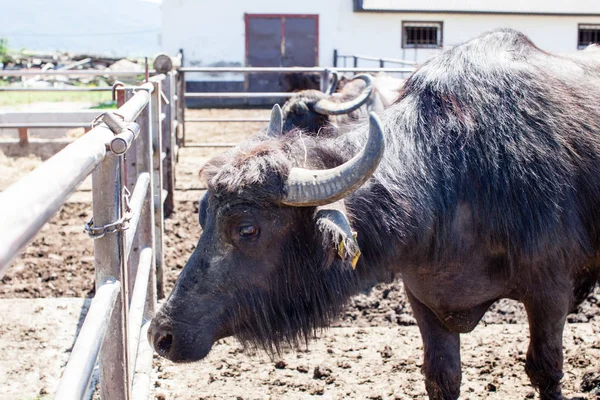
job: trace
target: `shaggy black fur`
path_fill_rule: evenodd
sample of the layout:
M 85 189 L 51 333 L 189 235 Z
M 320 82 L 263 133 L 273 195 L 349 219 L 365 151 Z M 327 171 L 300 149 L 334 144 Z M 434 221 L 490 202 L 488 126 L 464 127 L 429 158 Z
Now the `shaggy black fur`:
M 357 269 L 362 272 L 384 271 L 400 253 L 407 263 L 429 260 L 444 265 L 461 245 L 450 230 L 458 204 L 465 204 L 479 223 L 477 234 L 483 246 L 499 248 L 508 258 L 501 265 L 507 275 L 525 259 L 553 257 L 558 265 L 553 268 L 568 268 L 574 261 L 591 258 L 599 247 L 598 236 L 600 199 L 600 60 L 567 58 L 548 54 L 538 49 L 524 36 L 512 31 L 501 31 L 486 35 L 443 54 L 423 66 L 407 81 L 398 103 L 383 114 L 387 147 L 385 157 L 370 181 L 346 200 L 367 265 Z M 233 152 L 234 161 L 223 163 L 231 154 L 208 163 L 204 168 L 204 176 L 215 195 L 227 188 L 228 195 L 243 196 L 243 192 L 253 190 L 246 199 L 259 203 L 269 196 L 280 195 L 287 172 L 292 164 L 310 168 L 331 167 L 345 161 L 364 141 L 367 127 L 329 142 L 292 132 L 280 140 L 249 149 L 241 146 Z M 257 323 L 257 340 L 266 332 L 270 342 L 284 332 L 299 331 L 307 335 L 313 326 L 327 324 L 336 314 L 341 304 L 358 286 L 348 284 L 348 277 L 323 277 L 317 273 L 312 280 L 308 271 L 319 270 L 321 255 L 306 252 L 306 243 L 316 243 L 306 235 L 288 250 L 290 272 L 303 274 L 298 284 L 309 287 L 312 297 L 332 295 L 323 285 L 344 282 L 335 292 L 342 295 L 326 302 L 304 301 L 316 313 L 317 321 L 310 323 L 299 309 L 293 312 L 298 326 L 293 330 L 291 321 L 283 320 L 286 327 L 272 329 L 284 312 L 278 312 Z M 276 303 L 288 298 L 286 288 L 281 286 Z M 261 191 L 257 190 L 262 182 L 270 182 Z

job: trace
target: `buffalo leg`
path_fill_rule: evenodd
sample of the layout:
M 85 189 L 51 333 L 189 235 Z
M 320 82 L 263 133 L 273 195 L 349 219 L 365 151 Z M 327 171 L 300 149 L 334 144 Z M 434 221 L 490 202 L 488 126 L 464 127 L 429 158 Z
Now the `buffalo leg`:
M 425 377 L 426 389 L 431 400 L 453 400 L 458 399 L 460 392 L 461 376 L 460 353 L 460 341 L 459 334 L 447 330 L 431 310 L 417 299 L 406 289 L 407 295 L 422 336 L 424 348 L 424 360 L 422 370 Z
M 524 301 L 528 317 L 530 332 L 530 340 L 526 360 L 526 371 L 532 383 L 539 391 L 541 400 L 548 400 L 563 399 L 561 392 L 561 386 L 563 359 L 562 336 L 567 314 L 569 309 L 569 301 L 563 296 L 554 294 L 550 298 L 528 299 Z

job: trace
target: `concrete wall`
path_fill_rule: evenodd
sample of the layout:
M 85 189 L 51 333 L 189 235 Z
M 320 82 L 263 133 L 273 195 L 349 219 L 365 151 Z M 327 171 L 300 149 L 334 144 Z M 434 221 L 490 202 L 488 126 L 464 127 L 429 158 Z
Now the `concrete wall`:
M 444 25 L 443 32 L 445 48 L 449 48 L 493 28 L 508 27 L 523 31 L 541 48 L 554 52 L 571 52 L 577 50 L 577 29 L 579 23 L 600 23 L 600 17 L 546 16 L 464 14 L 370 13 L 353 13 L 351 0 L 305 0 L 292 2 L 264 0 L 223 0 L 216 2 L 189 0 L 164 0 L 162 7 L 162 50 L 172 54 L 183 48 L 185 52 L 185 66 L 243 66 L 245 57 L 245 36 L 244 13 L 295 14 L 318 14 L 320 34 L 319 41 L 319 65 L 331 67 L 333 50 L 338 49 L 341 54 L 361 54 L 380 57 L 401 58 L 422 62 L 441 50 L 417 49 L 401 49 L 401 21 L 442 21 Z M 361 62 L 365 67 L 370 63 Z M 237 80 L 242 77 L 232 77 Z

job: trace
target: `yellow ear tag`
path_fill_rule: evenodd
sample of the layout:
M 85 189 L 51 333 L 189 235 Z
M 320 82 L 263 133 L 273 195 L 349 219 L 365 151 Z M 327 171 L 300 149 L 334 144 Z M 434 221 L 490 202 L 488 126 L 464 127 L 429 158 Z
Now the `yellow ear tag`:
M 343 260 L 345 259 L 345 249 L 344 240 L 342 239 L 339 244 L 338 249 L 338 253 L 339 257 Z
M 358 233 L 356 232 L 352 232 L 354 240 L 355 243 L 357 247 L 357 251 L 351 261 L 352 268 L 355 269 L 358 261 L 360 257 L 361 253 L 360 249 L 358 248 L 357 241 L 357 237 Z
M 356 254 L 354 256 L 351 261 L 352 268 L 355 269 L 358 261 L 359 260 L 361 253 L 359 249 Z

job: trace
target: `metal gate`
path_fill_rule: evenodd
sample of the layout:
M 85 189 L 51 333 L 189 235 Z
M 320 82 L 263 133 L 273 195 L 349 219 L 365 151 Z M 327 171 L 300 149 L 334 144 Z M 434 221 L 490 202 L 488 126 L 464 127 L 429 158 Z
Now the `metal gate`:
M 114 112 L 106 112 L 92 122 L 90 131 L 66 147 L 31 173 L 0 193 L 0 278 L 11 261 L 63 204 L 88 175 L 92 175 L 93 217 L 86 225 L 87 233 L 94 239 L 95 277 L 96 291 L 55 395 L 56 399 L 82 399 L 86 395 L 97 362 L 101 398 L 111 400 L 147 399 L 150 391 L 150 374 L 152 366 L 152 351 L 147 341 L 144 325 L 153 315 L 157 298 L 163 291 L 163 205 L 173 197 L 162 185 L 171 178 L 175 147 L 172 140 L 175 136 L 178 96 L 177 71 L 171 71 L 164 75 L 153 76 L 146 84 L 133 87 L 115 86 L 119 108 Z

